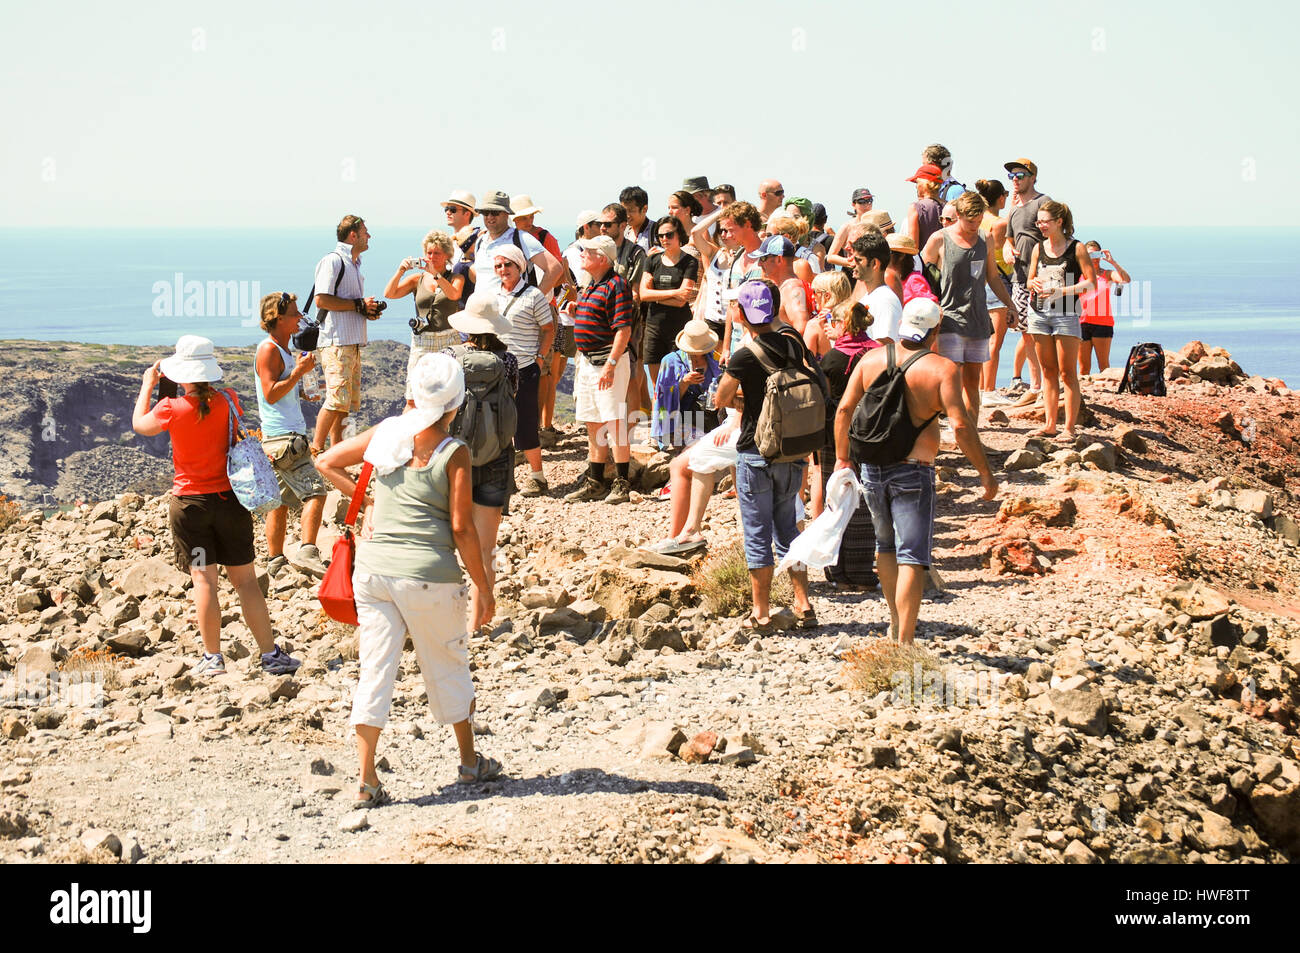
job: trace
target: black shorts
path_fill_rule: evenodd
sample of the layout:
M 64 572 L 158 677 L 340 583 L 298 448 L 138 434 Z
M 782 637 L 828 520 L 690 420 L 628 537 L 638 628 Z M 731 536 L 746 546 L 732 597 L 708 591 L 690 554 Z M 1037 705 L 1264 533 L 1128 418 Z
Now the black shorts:
M 1081 340 L 1086 341 L 1095 338 L 1102 338 L 1109 339 L 1114 337 L 1114 326 L 1083 323 L 1081 325 Z
M 654 315 L 648 318 L 645 331 L 643 358 L 644 364 L 659 364 L 676 349 L 675 339 L 690 318 L 686 315 Z
M 252 563 L 255 557 L 253 523 L 251 515 L 239 502 L 233 492 L 171 497 L 169 503 L 170 525 L 173 537 L 174 561 L 179 569 L 188 573 L 192 565 L 202 569 L 208 565 L 239 566 Z
M 471 467 L 472 502 L 477 505 L 502 508 L 503 516 L 508 514 L 508 501 L 514 490 L 513 482 L 515 449 L 511 447 L 496 459 L 480 467 Z
M 514 444 L 515 450 L 531 450 L 540 447 L 538 428 L 539 420 L 539 393 L 540 367 L 536 362 L 519 370 L 519 388 L 516 396 L 517 422 Z

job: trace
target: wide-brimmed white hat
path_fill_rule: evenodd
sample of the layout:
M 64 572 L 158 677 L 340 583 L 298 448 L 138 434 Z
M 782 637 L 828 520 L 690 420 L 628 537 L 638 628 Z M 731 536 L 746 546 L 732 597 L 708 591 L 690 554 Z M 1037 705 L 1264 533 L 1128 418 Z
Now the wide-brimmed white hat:
M 448 198 L 441 203 L 444 208 L 450 205 L 456 205 L 464 208 L 472 212 L 475 210 L 475 196 L 471 193 L 465 190 L 453 190 Z
M 510 203 L 513 216 L 517 217 L 532 214 L 540 214 L 545 210 L 540 207 L 536 206 L 531 197 L 526 194 L 520 194 L 511 198 Z
M 704 354 L 713 352 L 717 348 L 719 341 L 718 336 L 704 320 L 692 319 L 686 323 L 681 332 L 676 336 L 675 343 L 676 347 L 689 354 Z
M 387 418 L 378 425 L 363 455 L 364 460 L 372 464 L 381 477 L 408 463 L 414 454 L 414 437 L 435 424 L 450 411 L 459 407 L 464 400 L 465 384 L 463 369 L 457 358 L 441 353 L 427 353 L 421 357 L 409 374 L 408 381 L 415 408 L 402 414 Z
M 491 333 L 502 339 L 514 329 L 509 321 L 500 314 L 493 295 L 485 292 L 472 294 L 466 303 L 465 309 L 452 315 L 448 321 L 454 329 L 468 335 Z
M 222 369 L 215 359 L 213 341 L 197 335 L 184 335 L 178 339 L 175 354 L 161 361 L 160 368 L 165 377 L 176 383 L 216 382 L 224 376 Z

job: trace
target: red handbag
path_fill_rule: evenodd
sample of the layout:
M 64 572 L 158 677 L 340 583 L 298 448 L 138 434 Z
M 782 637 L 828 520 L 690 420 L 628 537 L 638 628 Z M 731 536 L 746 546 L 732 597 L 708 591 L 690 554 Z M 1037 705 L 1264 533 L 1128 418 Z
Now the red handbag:
M 352 528 L 357 518 L 373 468 L 372 464 L 366 462 L 361 472 L 345 518 L 343 534 L 334 544 L 330 564 L 321 582 L 318 592 L 318 598 L 326 614 L 335 621 L 354 626 L 358 624 L 358 619 L 353 587 L 353 573 L 356 544 Z

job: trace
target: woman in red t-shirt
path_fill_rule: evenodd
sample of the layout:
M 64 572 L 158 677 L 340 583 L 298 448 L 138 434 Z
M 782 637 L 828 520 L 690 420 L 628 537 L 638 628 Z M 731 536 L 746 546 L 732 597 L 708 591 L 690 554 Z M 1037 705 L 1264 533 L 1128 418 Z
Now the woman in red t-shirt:
M 1081 313 L 1081 342 L 1079 352 L 1079 372 L 1081 376 L 1091 374 L 1091 353 L 1096 352 L 1099 372 L 1109 368 L 1109 359 L 1114 330 L 1111 296 L 1112 285 L 1121 286 L 1130 282 L 1130 276 L 1115 260 L 1109 250 L 1103 250 L 1097 241 L 1090 241 L 1086 244 L 1096 275 L 1096 288 L 1080 297 Z M 1104 270 L 1101 266 L 1102 259 L 1113 267 L 1113 271 Z
M 225 471 L 229 443 L 230 410 L 223 393 L 239 406 L 233 390 L 217 391 L 210 385 L 223 377 L 209 339 L 187 334 L 179 339 L 175 354 L 147 368 L 133 414 L 133 430 L 144 437 L 170 432 L 175 473 L 170 504 L 170 521 L 176 565 L 191 574 L 193 598 L 205 657 L 192 670 L 192 674 L 207 676 L 226 672 L 220 649 L 221 614 L 218 593 L 218 565 L 224 565 L 241 603 L 243 618 L 261 649 L 262 669 L 273 674 L 289 674 L 301 664 L 275 644 L 267 607 L 255 576 L 252 515 L 237 501 Z M 186 387 L 183 396 L 163 397 L 150 409 L 151 395 L 162 377 Z

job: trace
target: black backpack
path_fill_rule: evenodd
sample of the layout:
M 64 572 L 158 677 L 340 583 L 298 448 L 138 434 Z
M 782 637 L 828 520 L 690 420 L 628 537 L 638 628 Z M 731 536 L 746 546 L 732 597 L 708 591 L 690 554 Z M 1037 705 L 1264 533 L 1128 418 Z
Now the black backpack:
M 319 333 L 322 319 L 320 313 L 314 319 L 311 315 L 316 289 L 314 284 L 309 292 L 302 308 L 303 322 L 299 330 L 291 336 L 290 346 L 293 351 L 313 351 L 317 349 Z M 341 263 L 329 293 L 335 296 L 346 267 L 342 254 L 334 253 Z
M 930 352 L 922 349 L 901 365 L 896 364 L 894 341 L 886 342 L 888 366 L 869 386 L 854 412 L 850 426 L 850 439 L 855 457 L 859 462 L 880 466 L 895 464 L 906 459 L 920 433 L 939 415 L 934 415 L 919 427 L 913 424 L 906 402 L 905 372 L 910 366 Z
M 1164 350 L 1157 342 L 1140 343 L 1132 347 L 1126 365 L 1124 374 L 1116 393 L 1128 393 L 1153 396 L 1166 396 L 1165 368 Z

